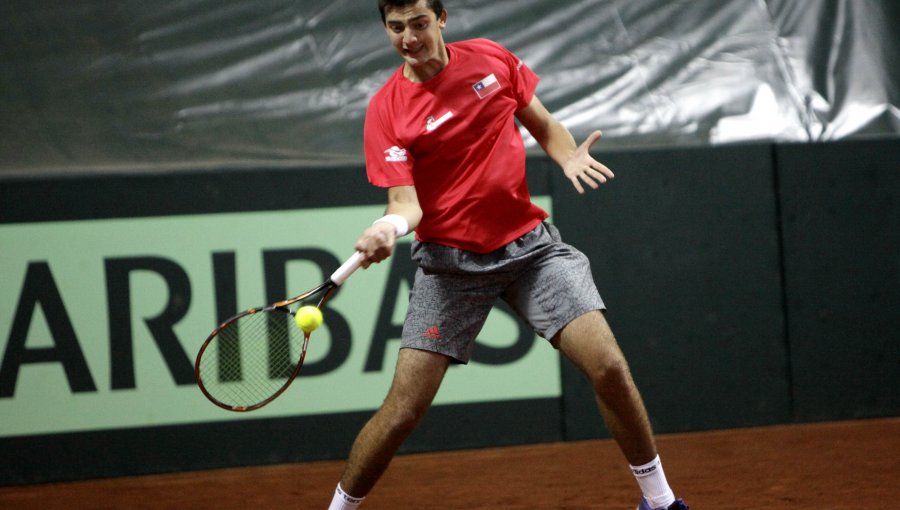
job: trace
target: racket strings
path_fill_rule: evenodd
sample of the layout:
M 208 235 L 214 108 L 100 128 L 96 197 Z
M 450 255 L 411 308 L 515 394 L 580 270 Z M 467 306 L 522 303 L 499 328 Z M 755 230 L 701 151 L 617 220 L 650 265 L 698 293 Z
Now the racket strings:
M 304 338 L 302 331 L 293 324 L 293 316 L 283 309 L 273 309 L 244 316 L 222 329 L 209 345 L 201 361 L 200 372 L 203 385 L 211 396 L 223 404 L 234 407 L 250 407 L 263 403 L 275 395 L 288 383 L 302 355 Z

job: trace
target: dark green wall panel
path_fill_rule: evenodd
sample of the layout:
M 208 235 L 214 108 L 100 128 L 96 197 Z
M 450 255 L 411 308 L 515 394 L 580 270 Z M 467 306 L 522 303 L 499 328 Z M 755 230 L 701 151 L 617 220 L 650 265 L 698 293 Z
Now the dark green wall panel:
M 776 147 L 783 204 L 783 219 L 788 317 L 796 415 L 799 420 L 826 420 L 897 415 L 900 411 L 900 143 L 896 140 L 874 140 L 810 145 L 785 145 Z

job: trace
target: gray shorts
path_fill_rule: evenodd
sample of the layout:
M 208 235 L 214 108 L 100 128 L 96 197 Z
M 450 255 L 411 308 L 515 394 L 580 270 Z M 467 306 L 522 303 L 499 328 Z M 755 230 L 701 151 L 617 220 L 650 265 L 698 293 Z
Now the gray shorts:
M 482 254 L 430 243 L 412 242 L 412 258 L 418 265 L 402 336 L 401 347 L 425 350 L 447 355 L 459 363 L 468 363 L 478 334 L 497 298 L 502 298 L 538 335 L 550 340 L 571 321 L 589 311 L 606 309 L 595 286 L 587 257 L 575 248 L 561 241 L 558 230 L 550 224 L 542 223 L 529 233 L 493 252 Z

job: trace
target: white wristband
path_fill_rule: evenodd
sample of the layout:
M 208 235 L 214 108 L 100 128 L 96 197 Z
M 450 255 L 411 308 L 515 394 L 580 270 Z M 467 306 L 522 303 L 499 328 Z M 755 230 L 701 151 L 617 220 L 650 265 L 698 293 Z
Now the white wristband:
M 383 223 L 388 223 L 394 226 L 397 238 L 406 235 L 409 231 L 409 225 L 407 220 L 403 216 L 396 214 L 388 214 L 378 219 L 372 224 Z

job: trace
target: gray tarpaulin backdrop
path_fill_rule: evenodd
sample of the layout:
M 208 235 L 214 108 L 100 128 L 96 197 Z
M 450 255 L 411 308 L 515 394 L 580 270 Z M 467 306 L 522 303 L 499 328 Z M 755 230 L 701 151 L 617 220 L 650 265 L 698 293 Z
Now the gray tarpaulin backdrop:
M 224 0 L 136 1 L 4 0 L 0 5 L 0 172 L 7 174 L 249 166 L 261 164 L 318 165 L 361 161 L 362 123 L 368 98 L 399 63 L 383 32 L 373 0 Z M 509 47 L 543 77 L 537 94 L 579 140 L 596 127 L 606 132 L 600 150 L 657 145 L 704 145 L 753 140 L 818 141 L 900 133 L 900 1 L 887 0 L 448 0 L 448 41 L 487 36 Z

